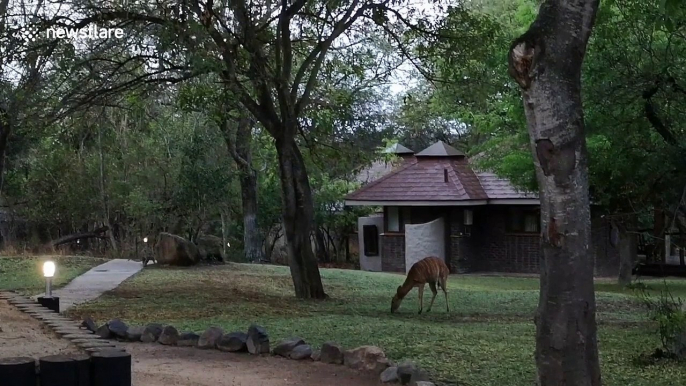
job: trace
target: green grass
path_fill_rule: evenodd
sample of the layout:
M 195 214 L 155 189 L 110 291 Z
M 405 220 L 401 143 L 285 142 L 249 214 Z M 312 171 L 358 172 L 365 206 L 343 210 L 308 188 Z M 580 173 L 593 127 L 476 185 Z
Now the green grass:
M 533 385 L 535 380 L 533 314 L 538 302 L 538 278 L 459 275 L 449 278 L 450 314 L 446 314 L 443 296 L 440 292 L 430 314 L 417 315 L 417 291 L 410 292 L 397 314 L 390 314 L 390 301 L 395 289 L 404 279 L 400 275 L 329 269 L 322 270 L 324 284 L 331 299 L 326 301 L 301 301 L 294 298 L 288 269 L 284 267 L 232 264 L 227 266 L 188 268 L 148 268 L 93 303 L 80 306 L 70 312 L 75 316 L 91 315 L 101 322 L 117 316 L 132 324 L 144 324 L 152 321 L 172 324 L 181 329 L 199 332 L 212 325 L 218 325 L 229 331 L 245 331 L 251 322 L 265 326 L 273 341 L 292 336 L 299 336 L 316 346 L 331 339 L 349 348 L 367 344 L 378 345 L 394 360 L 412 359 L 439 380 L 464 385 Z M 597 285 L 599 337 L 604 384 L 620 386 L 639 385 L 661 386 L 686 384 L 686 366 L 670 362 L 649 366 L 635 364 L 636 358 L 657 348 L 660 343 L 652 324 L 646 322 L 645 312 L 629 291 L 621 289 L 610 281 L 599 281 Z M 671 281 L 672 291 L 678 295 L 686 295 L 686 281 Z M 653 291 L 659 290 L 662 280 L 647 281 Z M 425 308 L 430 298 L 428 288 L 425 292 Z
M 55 262 L 56 266 L 56 274 L 53 282 L 56 289 L 65 285 L 74 278 L 94 267 L 107 261 L 106 259 L 90 257 L 72 256 L 47 256 L 7 257 L 0 257 L 0 290 L 13 290 L 25 295 L 34 295 L 43 292 L 45 288 L 45 280 L 42 274 L 42 265 L 44 261 L 51 260 Z

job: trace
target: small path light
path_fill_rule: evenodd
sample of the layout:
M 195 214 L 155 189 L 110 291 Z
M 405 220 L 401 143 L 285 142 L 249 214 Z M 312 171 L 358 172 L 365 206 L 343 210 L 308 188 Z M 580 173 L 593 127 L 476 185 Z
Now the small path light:
M 45 295 L 37 299 L 40 304 L 45 307 L 49 309 L 59 313 L 59 297 L 53 297 L 52 292 L 52 281 L 56 271 L 56 264 L 52 261 L 46 261 L 43 265 L 43 275 L 46 280 L 46 286 Z
M 143 242 L 146 243 L 148 242 L 148 238 L 146 237 L 144 237 Z
M 45 293 L 46 297 L 52 297 L 52 279 L 54 276 L 56 268 L 54 261 L 46 261 L 43 265 L 43 274 L 46 279 L 46 289 Z

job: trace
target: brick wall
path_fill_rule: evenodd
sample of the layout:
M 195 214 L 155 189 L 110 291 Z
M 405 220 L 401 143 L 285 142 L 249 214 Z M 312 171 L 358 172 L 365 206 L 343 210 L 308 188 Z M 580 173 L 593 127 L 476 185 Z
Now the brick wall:
M 539 273 L 540 264 L 540 234 L 514 234 L 506 232 L 507 207 L 503 206 L 473 207 L 473 223 L 470 236 L 465 234 L 466 228 L 463 223 L 463 207 L 448 207 L 446 219 L 450 234 L 446 243 L 446 260 L 452 273 L 489 272 Z M 591 252 L 595 257 L 595 273 L 599 276 L 613 276 L 617 274 L 619 262 L 618 250 L 610 244 L 609 237 L 610 233 L 609 224 L 596 217 L 592 222 L 592 243 Z M 405 272 L 405 239 L 403 234 L 382 235 L 382 270 L 392 272 Z
M 403 234 L 387 234 L 381 236 L 382 248 L 382 271 L 389 272 L 405 272 L 405 238 Z

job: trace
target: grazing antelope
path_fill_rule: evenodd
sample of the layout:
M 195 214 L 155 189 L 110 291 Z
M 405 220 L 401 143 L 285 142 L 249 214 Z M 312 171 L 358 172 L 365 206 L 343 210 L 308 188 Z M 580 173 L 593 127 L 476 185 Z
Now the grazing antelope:
M 448 301 L 446 284 L 449 270 L 443 260 L 437 257 L 431 256 L 423 259 L 415 263 L 411 268 L 403 285 L 399 286 L 395 295 L 392 300 L 391 309 L 392 313 L 396 311 L 404 298 L 414 287 L 418 287 L 419 303 L 419 314 L 422 314 L 423 304 L 423 293 L 425 284 L 428 283 L 433 294 L 431 301 L 427 310 L 429 313 L 437 295 L 436 283 L 438 284 L 444 292 L 446 301 L 446 312 L 449 312 L 449 308 Z

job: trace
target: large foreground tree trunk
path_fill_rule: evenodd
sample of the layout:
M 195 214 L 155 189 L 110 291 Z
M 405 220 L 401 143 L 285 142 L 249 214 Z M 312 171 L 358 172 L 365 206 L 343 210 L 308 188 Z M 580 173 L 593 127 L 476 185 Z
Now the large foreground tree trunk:
M 313 251 L 310 236 L 313 229 L 314 218 L 313 199 L 303 157 L 292 137 L 275 140 L 279 163 L 280 177 L 282 192 L 282 203 L 283 223 L 287 244 L 290 269 L 297 297 L 302 298 L 322 299 L 327 297 L 324 291 L 316 258 Z
M 527 32 L 512 43 L 509 58 L 510 75 L 517 81 L 521 88 L 537 175 L 541 205 L 541 238 L 542 256 L 540 278 L 540 296 L 536 319 L 536 360 L 540 386 L 601 386 L 601 378 L 597 345 L 596 308 L 593 277 L 594 263 L 590 249 L 591 237 L 587 151 L 584 133 L 584 122 L 581 95 L 581 70 L 588 39 L 594 23 L 599 0 L 547 0 L 541 5 L 538 16 Z
M 262 245 L 258 223 L 258 196 L 257 192 L 258 186 L 257 175 L 252 165 L 252 153 L 251 149 L 252 137 L 252 127 L 251 120 L 246 116 L 242 116 L 233 124 L 226 120 L 223 125 L 222 129 L 229 152 L 236 163 L 240 173 L 240 184 L 242 204 L 243 224 L 244 255 L 247 261 L 254 262 L 259 262 L 263 258 Z M 235 130 L 231 127 L 235 125 Z

